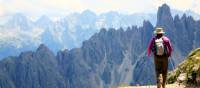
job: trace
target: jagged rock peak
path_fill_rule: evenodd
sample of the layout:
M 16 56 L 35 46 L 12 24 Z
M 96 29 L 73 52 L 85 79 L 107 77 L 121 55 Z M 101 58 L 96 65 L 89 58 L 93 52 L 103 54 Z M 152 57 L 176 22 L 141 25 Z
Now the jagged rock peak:
M 27 18 L 24 14 L 20 13 L 16 13 L 12 18 L 14 20 L 18 20 L 16 19 L 21 20 L 27 20 Z
M 171 14 L 169 6 L 166 4 L 164 4 L 160 7 L 159 7 L 157 15 L 157 26 L 159 26 L 163 25 L 167 23 L 169 23 L 173 21 L 173 18 Z
M 186 14 L 184 13 L 182 17 L 181 16 L 181 20 L 182 18 L 183 20 L 187 18 Z
M 179 15 L 176 15 L 174 18 L 175 21 L 179 21 L 180 19 Z
M 143 23 L 143 27 L 147 26 L 150 27 L 148 26 L 153 26 L 150 21 L 146 20 L 144 20 Z
M 101 28 L 100 33 L 105 33 L 106 32 L 106 28 Z
M 40 44 L 40 46 L 38 47 L 36 52 L 48 52 L 46 51 L 50 52 L 49 48 L 44 44 Z
M 163 9 L 167 11 L 170 11 L 170 8 L 166 3 L 164 4 L 160 7 L 159 8 L 159 9 Z

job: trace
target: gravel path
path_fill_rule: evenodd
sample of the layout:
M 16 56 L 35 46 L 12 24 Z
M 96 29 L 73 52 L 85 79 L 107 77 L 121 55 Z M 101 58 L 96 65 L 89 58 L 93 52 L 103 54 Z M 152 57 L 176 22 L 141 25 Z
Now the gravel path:
M 157 86 L 155 85 L 151 85 L 149 86 L 122 86 L 117 88 L 157 88 Z M 165 87 L 168 88 L 200 88 L 200 87 L 186 87 L 183 85 L 173 84 L 169 84 Z

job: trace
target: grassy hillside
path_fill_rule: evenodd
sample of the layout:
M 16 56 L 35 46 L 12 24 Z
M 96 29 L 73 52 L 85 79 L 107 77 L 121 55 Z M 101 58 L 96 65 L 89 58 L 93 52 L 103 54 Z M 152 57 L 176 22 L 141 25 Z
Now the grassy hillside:
M 199 77 L 200 79 L 200 48 L 198 48 L 192 51 L 191 52 L 181 64 L 179 64 L 179 66 L 173 71 L 168 74 L 168 82 L 169 84 L 179 81 L 180 77 L 181 79 L 180 75 L 182 75 L 183 80 L 180 80 L 184 83 L 186 83 L 192 78 L 192 74 L 196 73 L 194 74 L 196 74 L 196 79 L 197 81 Z

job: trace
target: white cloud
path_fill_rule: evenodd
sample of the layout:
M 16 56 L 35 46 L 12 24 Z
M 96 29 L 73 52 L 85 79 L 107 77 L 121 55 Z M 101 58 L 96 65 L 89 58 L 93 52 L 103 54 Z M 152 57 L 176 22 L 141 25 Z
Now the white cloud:
M 0 5 L 0 16 L 3 16 L 5 11 L 4 12 L 4 7 Z
M 10 0 L 9 2 L 5 0 L 6 1 L 2 0 L 0 2 L 0 6 L 4 8 L 4 12 L 13 13 L 19 12 L 24 13 L 28 15 L 32 15 L 45 14 L 49 15 L 50 14 L 56 15 L 56 14 L 58 15 L 67 13 L 73 11 L 81 11 L 79 10 L 84 9 L 81 2 L 79 1 L 81 0 Z M 0 8 L 0 13 L 2 13 L 2 11 Z
M 65 15 L 71 12 L 81 12 L 86 9 L 89 9 L 97 13 L 101 13 L 110 11 L 112 10 L 117 11 L 130 13 L 141 12 L 156 12 L 156 9 L 164 3 L 168 3 L 167 4 L 174 9 L 182 10 L 183 11 L 187 10 L 191 10 L 195 12 L 200 14 L 200 0 L 7 0 L 0 0 L 0 15 L 7 13 L 11 13 L 20 12 L 24 13 L 28 15 L 44 15 L 42 14 L 51 15 Z
M 148 0 L 138 0 L 140 1 L 136 0 L 116 0 L 118 1 L 114 0 L 98 0 L 100 1 L 94 0 L 96 1 L 92 0 L 85 0 L 87 1 L 83 2 L 87 9 L 90 9 L 97 12 L 98 13 L 106 12 L 109 11 L 113 10 L 116 11 L 127 12 L 131 13 L 136 12 L 142 12 L 147 9 L 147 8 L 151 2 Z

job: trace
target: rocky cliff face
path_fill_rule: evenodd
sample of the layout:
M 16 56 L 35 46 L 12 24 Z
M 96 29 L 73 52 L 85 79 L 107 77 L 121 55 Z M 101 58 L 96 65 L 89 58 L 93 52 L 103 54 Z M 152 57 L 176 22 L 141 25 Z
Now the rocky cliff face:
M 160 26 L 164 28 L 166 32 L 166 36 L 168 36 L 170 38 L 174 48 L 174 54 L 172 58 L 175 58 L 174 61 L 176 64 L 180 63 L 183 59 L 191 50 L 200 46 L 200 41 L 198 35 L 200 34 L 199 31 L 200 26 L 199 26 L 200 21 L 198 20 L 199 21 L 194 20 L 191 16 L 187 17 L 185 14 L 181 17 L 180 18 L 177 14 L 174 18 L 171 16 L 170 9 L 165 3 L 163 6 L 159 7 L 158 13 L 157 16 L 157 26 Z
M 153 25 L 148 21 L 144 21 L 142 27 L 138 27 L 134 26 L 130 27 L 125 30 L 121 28 L 117 30 L 112 28 L 108 30 L 103 29 L 98 33 L 94 34 L 90 39 L 82 43 L 82 47 L 69 50 L 59 51 L 55 56 L 45 45 L 41 45 L 35 52 L 30 51 L 21 53 L 18 57 L 9 57 L 5 59 L 0 62 L 0 86 L 3 88 L 109 88 L 123 84 L 134 85 L 138 84 L 142 85 L 149 84 L 155 84 L 155 79 L 154 70 L 153 59 L 149 59 L 146 55 L 146 49 L 151 38 L 153 36 L 152 33 L 154 29 Z M 200 33 L 199 29 L 200 21 L 196 21 L 189 17 L 184 16 L 180 18 L 177 16 L 174 18 L 172 18 L 169 7 L 165 4 L 159 8 L 158 15 L 158 21 L 157 26 L 161 26 L 165 28 L 166 36 L 170 37 L 173 44 L 174 49 L 173 58 L 173 63 L 177 64 L 178 63 L 183 60 L 182 57 L 186 56 L 186 53 L 195 47 L 200 46 L 200 40 L 198 36 Z
M 21 53 L 18 57 L 9 57 L 2 61 L 1 62 L 0 78 L 1 82 L 0 81 L 1 88 L 66 88 L 66 82 L 59 71 L 57 61 L 55 58 L 56 58 L 53 54 L 46 46 L 42 45 L 40 45 L 36 52 L 34 52 L 30 51 Z

